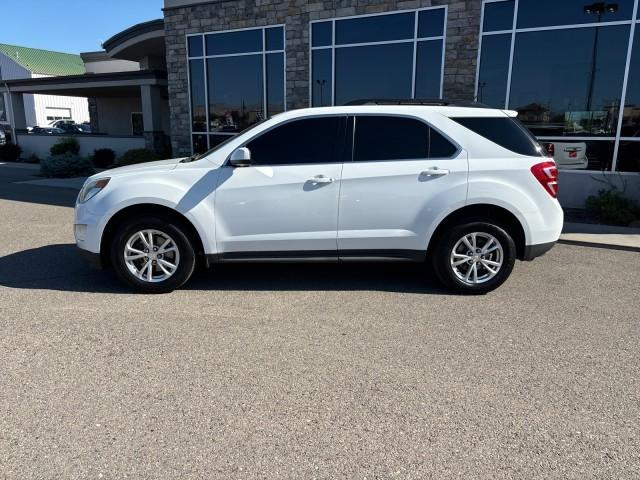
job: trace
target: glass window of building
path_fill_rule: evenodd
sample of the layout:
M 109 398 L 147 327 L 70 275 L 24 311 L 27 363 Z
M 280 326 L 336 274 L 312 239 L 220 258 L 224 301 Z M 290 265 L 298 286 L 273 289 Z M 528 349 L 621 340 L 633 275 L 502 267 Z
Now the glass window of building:
M 190 35 L 187 40 L 193 144 L 193 152 L 202 152 L 223 142 L 231 135 L 235 135 L 255 123 L 268 117 L 284 111 L 286 107 L 285 88 L 285 30 L 283 26 L 268 27 L 209 33 L 201 35 Z
M 513 23 L 515 0 L 509 0 L 497 2 L 488 3 L 484 6 L 482 32 L 492 32 L 510 30 L 513 28 Z
M 477 89 L 477 101 L 495 108 L 504 108 L 506 96 L 511 45 L 511 34 L 489 35 L 482 40 Z
M 476 95 L 478 101 L 494 107 L 516 110 L 519 118 L 553 154 L 560 169 L 638 171 L 637 162 L 631 161 L 635 146 L 631 144 L 638 135 L 635 131 L 640 125 L 640 48 L 634 15 L 637 0 L 606 2 L 539 0 L 484 0 L 483 5 L 483 24 L 480 42 Z M 631 59 L 628 53 L 631 42 L 633 46 Z
M 442 94 L 442 83 L 447 6 L 392 13 L 377 14 L 317 21 L 311 23 L 311 69 L 310 102 L 312 106 L 343 105 L 355 100 L 367 98 L 440 98 Z M 381 65 L 387 71 L 393 71 L 393 75 L 381 74 Z
M 619 146 L 617 167 L 618 171 L 627 172 L 640 172 L 640 31 L 638 22 L 636 29 L 632 49 L 632 53 L 629 68 L 627 87 L 621 123 L 621 135 L 622 139 Z

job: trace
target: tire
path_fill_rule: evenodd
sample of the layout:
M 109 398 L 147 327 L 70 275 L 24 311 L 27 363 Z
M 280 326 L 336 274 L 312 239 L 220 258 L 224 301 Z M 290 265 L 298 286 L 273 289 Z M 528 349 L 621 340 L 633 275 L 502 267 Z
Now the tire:
M 497 288 L 505 282 L 512 272 L 517 255 L 515 243 L 508 231 L 501 226 L 483 221 L 468 221 L 448 229 L 439 238 L 433 250 L 431 259 L 434 270 L 440 281 L 447 287 L 455 291 L 466 294 L 485 294 Z M 475 233 L 475 251 L 472 253 L 473 241 Z M 487 253 L 483 252 L 486 246 Z M 466 237 L 468 244 L 464 241 Z M 467 255 L 472 252 L 471 256 Z
M 155 294 L 162 293 L 167 293 L 179 288 L 187 282 L 193 273 L 196 265 L 196 255 L 192 244 L 182 226 L 172 219 L 163 219 L 153 216 L 128 219 L 116 229 L 110 251 L 111 263 L 117 276 L 126 284 L 139 292 Z M 130 255 L 129 260 L 125 259 L 126 254 Z M 166 245 L 165 250 L 161 250 L 162 245 Z

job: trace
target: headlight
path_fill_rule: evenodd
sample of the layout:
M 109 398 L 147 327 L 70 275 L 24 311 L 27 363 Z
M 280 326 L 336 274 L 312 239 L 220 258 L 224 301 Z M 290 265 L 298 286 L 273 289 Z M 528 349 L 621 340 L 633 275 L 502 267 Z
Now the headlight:
M 110 178 L 103 178 L 86 183 L 81 190 L 78 197 L 78 203 L 85 203 L 99 193 L 99 192 L 106 187 L 110 180 Z

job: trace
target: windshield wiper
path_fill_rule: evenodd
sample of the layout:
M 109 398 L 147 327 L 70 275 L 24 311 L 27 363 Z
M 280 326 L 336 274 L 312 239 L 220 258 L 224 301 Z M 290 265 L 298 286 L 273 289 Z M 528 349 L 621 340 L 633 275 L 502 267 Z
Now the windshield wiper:
M 194 161 L 199 159 L 200 155 L 201 154 L 195 154 L 191 156 L 180 161 L 180 163 L 190 163 Z

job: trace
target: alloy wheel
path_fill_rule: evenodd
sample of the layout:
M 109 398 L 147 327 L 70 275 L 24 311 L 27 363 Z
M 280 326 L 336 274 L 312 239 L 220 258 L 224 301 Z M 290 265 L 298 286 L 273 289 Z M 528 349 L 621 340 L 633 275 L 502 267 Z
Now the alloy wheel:
M 156 283 L 164 281 L 173 276 L 178 269 L 180 258 L 180 253 L 176 243 L 168 234 L 155 229 L 146 229 L 134 233 L 127 241 L 123 252 L 125 263 L 130 273 L 140 280 L 151 283 Z
M 492 235 L 484 232 L 472 232 L 465 235 L 457 241 L 450 254 L 450 265 L 456 277 L 463 282 L 469 285 L 477 285 L 485 283 L 494 278 L 499 272 L 503 266 L 504 258 L 504 251 L 502 246 L 498 239 Z

